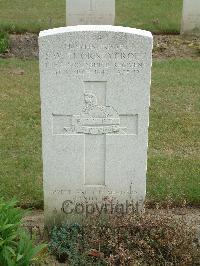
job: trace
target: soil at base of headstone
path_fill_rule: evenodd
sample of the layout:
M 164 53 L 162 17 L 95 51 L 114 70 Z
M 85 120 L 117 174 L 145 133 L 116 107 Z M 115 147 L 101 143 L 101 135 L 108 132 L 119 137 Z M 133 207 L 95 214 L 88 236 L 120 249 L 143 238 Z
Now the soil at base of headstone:
M 189 37 L 177 35 L 154 35 L 154 44 L 153 57 L 154 59 L 177 58 L 189 58 L 200 59 L 200 37 L 192 36 Z M 0 54 L 0 58 L 10 58 L 14 57 L 19 58 L 38 58 L 38 34 L 27 33 L 25 34 L 10 34 L 10 47 L 4 54 Z
M 185 223 L 189 230 L 194 227 L 196 238 L 195 242 L 198 247 L 196 252 L 198 253 L 197 256 L 198 260 L 197 264 L 195 263 L 194 265 L 200 265 L 200 258 L 198 255 L 200 251 L 199 246 L 200 248 L 200 208 L 186 207 L 178 207 L 174 208 L 168 208 L 170 209 L 162 208 L 157 209 L 155 208 L 147 208 L 145 211 L 146 214 L 161 219 L 172 218 L 172 222 L 176 221 L 181 223 L 185 221 Z M 43 210 L 34 210 L 24 217 L 23 223 L 30 233 L 35 236 L 38 242 L 45 240 L 47 241 L 46 235 L 44 232 L 44 214 Z M 69 265 L 65 263 L 59 263 L 54 256 L 48 253 L 45 259 L 45 263 L 43 265 L 59 266 L 64 265 Z
M 200 208 L 192 207 L 176 207 L 174 208 L 147 208 L 145 209 L 145 213 L 150 214 L 154 214 L 155 216 L 160 215 L 158 216 L 163 216 L 174 217 L 174 219 L 185 219 L 189 227 L 192 224 L 196 225 L 196 227 L 200 229 Z M 24 221 L 24 223 L 23 221 L 25 227 L 30 228 L 28 227 L 37 228 L 43 228 L 44 224 L 44 212 L 45 211 L 36 209 L 31 211 L 25 216 Z

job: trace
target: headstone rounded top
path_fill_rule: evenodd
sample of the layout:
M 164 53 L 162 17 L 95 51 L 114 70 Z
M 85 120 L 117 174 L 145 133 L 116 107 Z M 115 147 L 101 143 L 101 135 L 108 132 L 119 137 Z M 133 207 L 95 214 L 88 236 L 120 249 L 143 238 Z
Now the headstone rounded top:
M 153 37 L 151 32 L 139 29 L 127 27 L 118 26 L 104 25 L 79 25 L 77 26 L 72 26 L 56 28 L 51 29 L 47 30 L 41 31 L 39 35 L 39 38 L 51 35 L 61 34 L 71 32 L 76 32 L 95 31 L 114 32 L 118 33 L 121 32 L 129 34 L 140 35 L 144 37 L 154 38 Z

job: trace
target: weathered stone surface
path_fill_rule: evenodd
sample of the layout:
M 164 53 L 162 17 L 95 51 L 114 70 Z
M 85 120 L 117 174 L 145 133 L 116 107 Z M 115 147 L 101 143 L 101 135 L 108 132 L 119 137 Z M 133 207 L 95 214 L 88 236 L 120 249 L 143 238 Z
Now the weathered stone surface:
M 67 0 L 67 24 L 68 26 L 77 25 L 109 25 L 114 25 L 115 17 L 115 0 Z
M 68 217 L 67 212 L 75 214 L 79 212 L 85 215 L 95 210 L 99 212 L 106 208 L 111 211 L 116 212 L 120 210 L 126 212 L 132 203 L 141 206 L 145 197 L 146 185 L 147 154 L 149 115 L 150 89 L 152 40 L 151 32 L 128 28 L 109 26 L 78 26 L 55 29 L 41 32 L 39 37 L 42 116 L 44 187 L 44 195 L 46 220 L 52 219 L 53 215 L 58 216 Z M 120 207 L 117 203 L 125 204 Z
M 200 33 L 200 0 L 183 0 L 183 11 L 182 20 L 181 33 L 184 34 L 195 34 L 199 35 Z

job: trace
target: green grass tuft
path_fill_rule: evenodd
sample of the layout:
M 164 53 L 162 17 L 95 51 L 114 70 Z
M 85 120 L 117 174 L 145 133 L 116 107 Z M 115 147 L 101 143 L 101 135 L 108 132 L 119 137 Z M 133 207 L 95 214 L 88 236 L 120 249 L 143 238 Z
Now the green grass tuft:
M 5 32 L 0 32 L 0 53 L 5 53 L 6 51 L 9 47 L 9 37 L 7 33 Z

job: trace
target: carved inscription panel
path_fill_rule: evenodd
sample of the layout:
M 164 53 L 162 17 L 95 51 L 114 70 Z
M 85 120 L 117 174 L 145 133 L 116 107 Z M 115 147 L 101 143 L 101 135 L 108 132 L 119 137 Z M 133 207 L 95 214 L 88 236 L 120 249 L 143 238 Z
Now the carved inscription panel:
M 100 52 L 102 53 L 95 52 L 95 47 L 91 50 L 87 51 L 79 52 L 81 51 L 75 52 L 76 48 L 71 48 L 71 45 L 69 43 L 69 51 L 72 51 L 64 55 L 57 53 L 54 57 L 56 76 L 64 73 L 66 74 L 70 74 L 74 75 L 75 74 L 79 75 L 90 74 L 90 73 L 98 75 L 105 75 L 109 73 L 109 71 L 114 71 L 116 74 L 121 75 L 136 74 L 140 73 L 144 65 L 143 61 L 139 59 L 139 55 L 135 54 L 132 52 Z M 55 66 L 59 66 L 62 61 L 63 65 L 62 69 Z M 46 65 L 50 67 L 48 59 Z
M 128 76 L 132 75 L 136 76 L 145 72 L 146 67 L 144 59 L 146 55 L 145 56 L 145 51 L 141 52 L 137 51 L 137 47 L 130 47 L 128 42 L 129 41 L 125 39 L 123 43 L 123 35 L 122 37 L 121 44 L 109 43 L 104 42 L 105 37 L 105 33 L 100 33 L 97 35 L 93 35 L 96 41 L 92 43 L 87 39 L 85 40 L 86 36 L 77 42 L 73 42 L 69 38 L 60 43 L 59 48 L 55 50 L 48 49 L 43 60 L 47 71 L 53 71 L 53 74 L 60 76 L 65 74 L 68 75 L 75 75 L 82 76 L 87 75 L 108 76 L 111 72 L 113 75 Z

